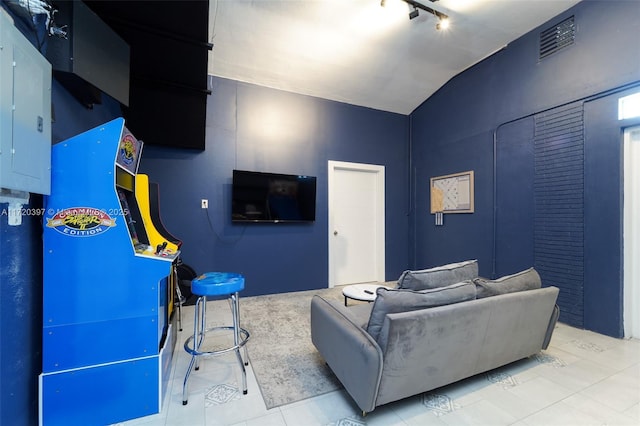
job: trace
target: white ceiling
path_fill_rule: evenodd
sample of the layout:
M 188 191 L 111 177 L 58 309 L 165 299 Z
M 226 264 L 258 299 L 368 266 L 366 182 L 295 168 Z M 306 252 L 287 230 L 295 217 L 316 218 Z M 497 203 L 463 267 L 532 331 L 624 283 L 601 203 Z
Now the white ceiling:
M 577 3 L 580 0 L 441 0 L 433 3 L 428 0 L 416 0 L 450 16 L 451 27 L 447 30 L 436 30 L 437 18 L 421 10 L 418 18 L 409 21 L 409 6 L 400 0 L 387 0 L 384 8 L 379 0 L 210 0 L 210 41 L 215 45 L 208 62 L 209 74 L 287 91 L 408 115 L 418 106 L 454 76 Z

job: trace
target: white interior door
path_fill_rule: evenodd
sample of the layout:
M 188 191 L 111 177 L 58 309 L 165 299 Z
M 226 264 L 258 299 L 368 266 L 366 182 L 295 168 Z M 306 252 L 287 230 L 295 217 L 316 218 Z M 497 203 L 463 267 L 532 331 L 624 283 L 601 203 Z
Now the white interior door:
M 624 248 L 624 261 L 623 265 L 624 273 L 624 337 L 640 338 L 640 264 L 637 260 L 640 256 L 640 208 L 640 126 L 624 130 L 624 222 L 623 226 L 624 232 L 623 240 Z
M 385 281 L 385 212 L 384 166 L 329 161 L 328 179 L 329 243 L 329 286 L 378 281 Z

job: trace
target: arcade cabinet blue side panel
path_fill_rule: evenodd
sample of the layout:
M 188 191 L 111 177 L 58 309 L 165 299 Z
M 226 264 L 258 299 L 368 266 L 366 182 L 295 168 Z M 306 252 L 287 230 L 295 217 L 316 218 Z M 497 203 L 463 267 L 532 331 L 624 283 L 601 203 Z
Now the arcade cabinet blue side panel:
M 63 373 L 43 374 L 41 378 L 41 393 L 47 398 L 41 398 L 42 410 L 42 424 L 46 426 L 95 425 L 108 425 L 160 412 L 158 387 L 159 361 L 158 356 L 139 360 L 100 366 Z
M 43 331 L 43 372 L 47 373 L 131 359 L 158 354 L 157 317 L 141 317 L 70 325 L 66 326 L 49 327 Z
M 142 307 L 145 297 L 140 293 L 141 287 L 129 285 L 132 280 L 128 271 L 127 264 L 133 256 L 131 243 L 126 226 L 120 213 L 120 207 L 115 188 L 115 159 L 123 121 L 119 119 L 52 146 L 52 191 L 46 202 L 44 233 L 44 326 L 51 326 L 109 319 L 115 316 L 144 316 L 150 307 Z
M 170 262 L 136 256 L 115 188 L 115 161 L 124 124 L 123 119 L 117 119 L 53 146 L 52 158 L 52 195 L 46 198 L 46 213 L 44 227 L 44 250 L 43 365 L 46 371 L 59 370 L 61 363 L 71 368 L 105 362 L 157 354 L 160 336 L 158 324 L 160 281 L 170 273 Z M 155 339 L 155 348 L 150 353 L 150 342 Z M 148 329 L 141 330 L 144 324 L 148 324 Z M 73 348 L 69 342 L 77 343 Z
M 171 372 L 171 366 L 174 354 L 174 351 L 177 340 L 178 329 L 176 329 L 177 315 L 172 316 L 171 324 L 168 326 L 167 333 L 167 337 L 164 346 L 160 352 L 159 357 L 160 357 L 161 385 L 161 398 L 162 404 L 160 405 L 164 407 L 164 403 L 170 383 L 172 379 Z

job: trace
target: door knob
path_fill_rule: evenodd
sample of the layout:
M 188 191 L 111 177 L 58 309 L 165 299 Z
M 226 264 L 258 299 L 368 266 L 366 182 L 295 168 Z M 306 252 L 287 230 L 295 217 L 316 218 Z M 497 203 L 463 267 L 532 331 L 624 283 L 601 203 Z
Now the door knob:
M 334 236 L 337 236 L 338 235 L 338 231 L 336 229 L 333 233 Z

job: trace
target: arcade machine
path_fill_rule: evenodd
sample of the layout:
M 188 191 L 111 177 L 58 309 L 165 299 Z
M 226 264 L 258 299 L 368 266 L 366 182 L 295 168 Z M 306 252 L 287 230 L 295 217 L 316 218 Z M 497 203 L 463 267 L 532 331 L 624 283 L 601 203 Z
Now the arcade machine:
M 43 312 L 43 372 L 40 376 L 40 423 L 47 425 L 111 424 L 160 412 L 167 386 L 176 338 L 175 326 L 170 315 L 174 266 L 179 255 L 179 242 L 172 237 L 168 240 L 147 219 L 151 217 L 149 197 L 144 204 L 137 201 L 136 194 L 145 181 L 136 179 L 143 143 L 134 137 L 120 118 L 52 146 L 52 194 L 45 198 Z

